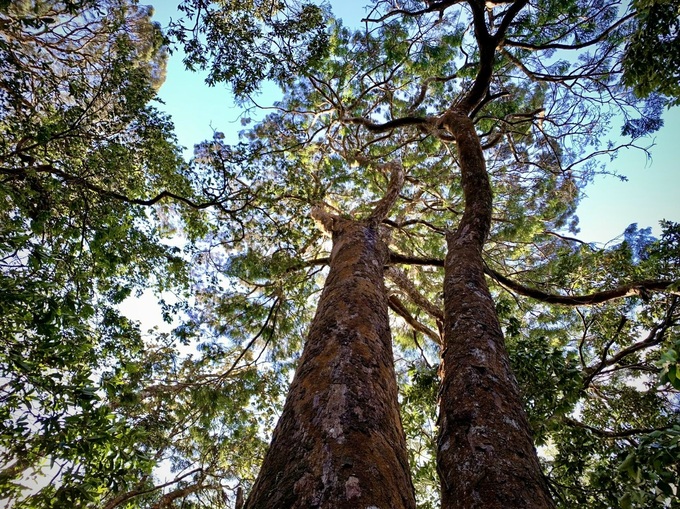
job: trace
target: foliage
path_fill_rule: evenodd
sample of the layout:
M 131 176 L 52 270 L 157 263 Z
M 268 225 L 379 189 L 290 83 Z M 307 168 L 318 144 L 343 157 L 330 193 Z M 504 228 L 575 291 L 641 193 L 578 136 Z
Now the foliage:
M 212 85 L 219 82 L 230 83 L 237 98 L 244 98 L 257 90 L 263 80 L 273 80 L 282 85 L 290 82 L 292 77 L 301 73 L 324 56 L 327 43 L 327 35 L 324 29 L 325 14 L 323 9 L 311 3 L 285 2 L 274 0 L 262 0 L 240 3 L 188 0 L 179 4 L 179 10 L 187 16 L 171 24 L 169 33 L 183 46 L 185 54 L 184 62 L 189 69 L 209 69 L 207 84 Z
M 680 31 L 680 3 L 676 0 L 636 0 L 631 3 L 640 22 L 627 45 L 625 61 L 623 61 L 624 81 L 627 85 L 632 86 L 637 96 L 646 97 L 653 93 L 660 93 L 671 98 L 674 105 L 680 104 L 680 77 L 677 70 L 680 66 L 680 39 L 677 35 Z
M 13 2 L 0 5 L 0 182 L 0 351 L 1 406 L 0 443 L 0 493 L 17 507 L 89 507 L 150 477 L 158 451 L 146 445 L 150 432 L 132 421 L 107 394 L 103 376 L 109 368 L 131 377 L 140 358 L 146 357 L 145 339 L 137 325 L 120 314 L 117 306 L 129 296 L 154 285 L 159 291 L 186 285 L 188 270 L 178 250 L 160 240 L 163 224 L 147 206 L 159 203 L 165 196 L 181 195 L 188 201 L 195 195 L 168 119 L 150 105 L 164 77 L 164 39 L 158 27 L 150 21 L 151 11 L 132 2 L 114 0 L 105 2 Z M 199 216 L 186 213 L 187 227 L 198 226 Z
M 618 507 L 667 507 L 675 476 L 673 459 L 659 448 L 658 440 L 670 440 L 668 447 L 673 448 L 673 438 L 678 418 L 677 393 L 659 366 L 666 366 L 671 357 L 665 350 L 677 341 L 678 302 L 676 296 L 667 297 L 642 293 L 637 299 L 613 301 L 589 308 L 569 309 L 549 307 L 533 309 L 523 304 L 514 310 L 513 301 L 502 299 L 506 307 L 501 314 L 511 317 L 524 316 L 520 323 L 506 329 L 515 371 L 522 386 L 537 445 L 544 447 L 546 467 L 561 506 Z M 570 279 L 581 272 L 579 291 L 586 293 L 592 289 L 619 282 L 594 280 L 592 275 L 605 273 L 640 279 L 671 275 L 666 268 L 677 264 L 677 253 L 673 249 L 675 224 L 665 223 L 662 237 L 658 241 L 632 224 L 619 242 L 604 250 L 596 250 L 587 245 L 573 251 L 576 258 L 567 264 L 568 256 L 562 255 L 562 269 L 568 280 L 554 272 L 562 287 L 571 286 L 577 281 Z M 581 280 L 584 269 L 589 276 Z M 595 287 L 582 288 L 584 283 Z

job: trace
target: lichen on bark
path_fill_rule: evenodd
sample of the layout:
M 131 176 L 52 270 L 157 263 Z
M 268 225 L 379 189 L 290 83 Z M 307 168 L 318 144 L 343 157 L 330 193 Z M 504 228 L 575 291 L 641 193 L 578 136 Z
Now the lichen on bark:
M 403 180 L 401 168 L 395 166 L 387 193 L 366 220 L 353 220 L 330 214 L 320 207 L 314 209 L 313 215 L 334 237 L 329 271 L 297 370 L 260 473 L 244 509 L 339 508 L 375 507 L 382 509 L 415 509 L 415 500 L 409 469 L 405 439 L 400 419 L 383 268 L 389 257 L 379 224 L 396 199 Z
M 444 346 L 440 368 L 441 381 L 438 450 L 437 460 L 442 489 L 442 509 L 467 509 L 524 508 L 547 509 L 554 507 L 533 444 L 529 425 L 523 408 L 518 385 L 511 370 L 502 332 L 492 297 L 486 284 L 482 251 L 491 224 L 492 194 L 481 146 L 472 122 L 463 111 L 450 110 L 442 121 L 457 143 L 465 201 L 465 211 L 457 229 L 448 233 L 444 288 Z

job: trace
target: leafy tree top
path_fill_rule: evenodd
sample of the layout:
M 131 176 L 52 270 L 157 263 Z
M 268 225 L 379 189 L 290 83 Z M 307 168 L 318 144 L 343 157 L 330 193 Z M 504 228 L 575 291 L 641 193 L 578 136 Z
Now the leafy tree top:
M 616 173 L 608 156 L 661 126 L 660 113 L 675 90 L 667 77 L 670 68 L 636 58 L 664 28 L 649 31 L 646 20 L 678 2 L 635 3 L 629 8 L 615 1 L 373 2 L 361 27 L 345 27 L 326 6 L 288 2 L 217 2 L 186 0 L 170 33 L 186 50 L 186 64 L 209 70 L 209 82 L 228 81 L 245 103 L 266 79 L 282 85 L 284 97 L 232 147 L 218 134 L 197 146 L 191 163 L 181 161 L 168 119 L 149 105 L 163 76 L 165 38 L 149 20 L 149 10 L 123 2 L 0 2 L 0 116 L 2 297 L 3 389 L 1 489 L 16 495 L 21 474 L 55 460 L 61 481 L 20 502 L 25 507 L 68 503 L 77 507 L 161 507 L 181 501 L 188 506 L 230 507 L 239 485 L 248 488 L 306 331 L 322 281 L 329 246 L 309 214 L 319 204 L 340 215 L 363 218 L 388 187 L 388 168 L 398 163 L 405 171 L 405 185 L 383 226 L 390 235 L 391 260 L 387 280 L 412 464 L 422 507 L 435 507 L 437 494 L 433 459 L 436 376 L 442 320 L 441 293 L 445 237 L 463 214 L 459 152 L 443 122 L 449 112 L 468 116 L 482 142 L 495 200 L 485 253 L 487 270 L 537 441 L 545 446 L 549 475 L 564 507 L 662 506 L 672 484 L 674 457 L 658 451 L 677 449 L 677 225 L 667 222 L 660 240 L 632 227 L 613 247 L 601 250 L 577 241 L 574 211 L 585 185 L 596 172 Z M 115 310 L 115 303 L 150 284 L 185 295 L 186 321 L 170 335 L 145 336 Z M 160 241 L 160 234 L 176 226 L 192 242 L 184 254 Z M 623 142 L 608 143 L 608 124 L 615 115 L 623 115 Z M 154 467 L 171 464 L 172 475 L 164 481 L 154 477 Z M 648 83 L 638 79 L 649 64 L 657 71 Z M 188 356 L 179 344 L 198 345 Z

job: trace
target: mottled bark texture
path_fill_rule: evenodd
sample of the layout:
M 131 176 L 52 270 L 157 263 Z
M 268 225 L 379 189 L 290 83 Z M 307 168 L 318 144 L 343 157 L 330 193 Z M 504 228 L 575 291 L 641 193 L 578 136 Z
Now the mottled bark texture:
M 516 381 L 511 370 L 502 332 L 491 296 L 485 281 L 482 249 L 491 225 L 492 194 L 480 143 L 471 120 L 462 111 L 450 110 L 443 118 L 443 125 L 456 139 L 462 175 L 462 183 L 466 202 L 464 214 L 457 230 L 448 234 L 444 289 L 445 309 L 445 345 L 442 355 L 439 430 L 437 461 L 442 488 L 442 509 L 547 508 L 554 508 L 538 460 Z
M 317 209 L 314 216 L 334 235 L 330 269 L 298 368 L 260 473 L 244 509 L 332 508 L 415 509 L 415 502 L 398 404 L 383 268 L 388 257 L 387 247 L 381 238 L 378 222 L 390 207 L 386 200 L 395 201 L 398 189 L 380 202 L 368 221 L 356 221 L 333 216 Z M 391 184 L 399 188 L 404 178 L 394 172 Z

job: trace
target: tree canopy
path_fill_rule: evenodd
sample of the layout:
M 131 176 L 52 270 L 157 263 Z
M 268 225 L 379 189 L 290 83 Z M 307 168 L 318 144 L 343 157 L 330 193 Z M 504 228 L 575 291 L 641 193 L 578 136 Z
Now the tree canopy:
M 659 239 L 634 224 L 604 249 L 578 240 L 577 204 L 595 175 L 613 172 L 611 162 L 621 148 L 643 146 L 644 138 L 662 127 L 663 108 L 678 101 L 679 2 L 595 0 L 372 2 L 360 27 L 345 26 L 328 5 L 264 1 L 237 3 L 185 0 L 166 35 L 151 20 L 151 10 L 132 0 L 0 2 L 0 193 L 0 341 L 0 493 L 15 507 L 231 507 L 252 487 L 318 300 L 330 254 L 328 240 L 312 220 L 311 209 L 319 205 L 346 219 L 364 218 L 388 190 L 390 162 L 398 161 L 406 176 L 397 200 L 382 223 L 389 232 L 389 262 L 385 272 L 403 422 L 417 501 L 421 509 L 438 507 L 440 490 L 436 472 L 438 371 L 444 338 L 443 268 L 449 234 L 463 221 L 469 192 L 463 189 L 461 145 L 452 138 L 447 112 L 464 111 L 480 140 L 494 201 L 482 254 L 485 273 L 550 491 L 558 507 L 673 507 L 678 488 L 679 415 L 680 224 L 664 220 Z M 186 66 L 208 70 L 208 83 L 227 82 L 245 106 L 266 79 L 280 85 L 282 97 L 255 122 L 245 118 L 240 144 L 228 145 L 220 132 L 195 147 L 192 161 L 183 161 L 169 120 L 154 104 L 169 48 L 184 49 Z M 167 318 L 175 320 L 172 333 L 147 332 L 121 314 L 118 304 L 149 286 L 157 291 Z M 610 132 L 612 119 L 621 119 L 621 133 Z

